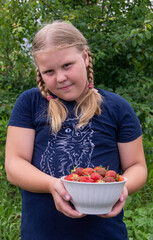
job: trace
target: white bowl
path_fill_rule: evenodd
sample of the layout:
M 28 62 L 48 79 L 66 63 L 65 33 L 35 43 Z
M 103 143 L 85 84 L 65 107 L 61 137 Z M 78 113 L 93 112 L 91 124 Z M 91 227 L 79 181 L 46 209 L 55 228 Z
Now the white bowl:
M 70 195 L 71 197 L 71 201 L 73 204 L 76 210 L 83 214 L 97 215 L 98 214 L 105 214 L 111 212 L 112 208 L 116 202 L 117 202 L 120 197 L 123 188 L 125 183 L 128 179 L 124 178 L 124 181 L 118 182 L 97 183 L 83 182 L 78 182 L 65 180 L 63 176 L 61 179 L 67 191 Z

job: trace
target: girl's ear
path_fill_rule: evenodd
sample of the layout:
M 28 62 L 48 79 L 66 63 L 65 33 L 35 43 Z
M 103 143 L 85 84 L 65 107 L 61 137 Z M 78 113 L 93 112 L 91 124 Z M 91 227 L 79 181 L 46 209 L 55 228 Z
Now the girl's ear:
M 88 67 L 89 63 L 89 59 L 88 50 L 86 47 L 83 52 L 83 57 L 86 67 Z

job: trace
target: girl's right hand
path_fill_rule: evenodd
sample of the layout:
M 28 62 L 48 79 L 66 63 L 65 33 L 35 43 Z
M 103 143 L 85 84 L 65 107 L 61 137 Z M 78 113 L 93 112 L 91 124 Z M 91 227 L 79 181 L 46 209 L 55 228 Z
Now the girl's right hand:
M 80 218 L 85 216 L 85 215 L 80 213 L 74 209 L 70 203 L 70 198 L 71 198 L 69 194 L 66 190 L 61 180 L 61 179 L 56 178 L 52 178 L 52 182 L 50 187 L 50 191 L 53 197 L 55 204 L 57 210 L 61 212 L 65 215 L 72 218 Z

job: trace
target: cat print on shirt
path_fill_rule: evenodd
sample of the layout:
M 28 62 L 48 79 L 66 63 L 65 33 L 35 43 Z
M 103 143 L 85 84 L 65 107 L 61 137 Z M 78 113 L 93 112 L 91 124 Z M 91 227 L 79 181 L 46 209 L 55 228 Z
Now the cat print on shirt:
M 90 121 L 85 127 L 82 127 L 78 129 L 76 129 L 76 125 L 77 121 L 75 118 L 71 119 L 70 118 L 65 121 L 63 126 L 59 133 L 56 135 L 54 134 L 52 138 L 48 141 L 48 145 L 41 157 L 40 165 L 40 169 L 44 172 L 52 176 L 59 177 L 66 175 L 71 173 L 71 170 L 75 167 L 94 167 L 92 163 L 91 162 L 91 156 L 94 148 L 94 144 L 92 142 L 93 130 L 91 129 L 91 125 Z

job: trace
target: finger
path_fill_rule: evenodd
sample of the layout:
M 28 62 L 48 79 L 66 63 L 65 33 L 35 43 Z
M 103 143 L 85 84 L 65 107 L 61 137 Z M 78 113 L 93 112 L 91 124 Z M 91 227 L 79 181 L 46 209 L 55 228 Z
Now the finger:
M 70 195 L 66 190 L 61 180 L 59 179 L 56 183 L 55 188 L 55 192 L 57 192 L 65 201 L 69 201 L 71 197 Z
M 121 194 L 120 198 L 113 207 L 111 212 L 105 215 L 107 216 L 104 217 L 113 217 L 119 214 L 123 208 L 125 204 L 126 199 L 128 196 L 128 191 L 126 187 L 124 185 L 124 187 Z
M 74 209 L 70 203 L 71 196 L 70 195 L 66 190 L 61 180 L 62 179 L 58 179 L 55 184 L 54 187 L 54 191 L 52 193 L 54 199 L 55 205 L 57 210 L 61 212 L 67 216 L 71 217 L 72 218 L 79 218 L 85 216 L 85 215 L 80 213 Z
M 63 213 L 67 216 L 73 218 L 81 218 L 85 216 L 85 214 L 82 214 L 73 208 L 69 202 L 66 202 L 65 206 L 63 208 Z
M 119 200 L 113 207 L 110 213 L 100 215 L 100 217 L 107 218 L 114 217 L 118 215 L 121 211 L 123 208 L 125 204 L 125 201 L 121 201 Z
M 121 202 L 124 202 L 128 196 L 128 191 L 126 187 L 124 185 L 124 187 L 121 194 L 120 199 Z
M 107 214 L 97 215 L 104 218 L 108 218 L 117 216 L 121 211 L 123 208 L 125 204 L 126 199 L 128 196 L 128 191 L 126 187 L 124 185 L 124 187 L 121 194 L 119 199 L 115 204 L 112 209 L 110 213 Z
M 63 188 L 57 188 L 59 189 L 55 191 L 53 195 L 54 200 L 55 204 L 57 210 L 61 212 L 67 216 L 71 217 L 72 218 L 76 218 L 83 217 L 84 215 L 75 210 L 73 206 L 72 208 L 72 204 L 68 201 L 67 197 L 65 201 L 65 193 L 68 193 L 64 191 L 66 190 L 63 190 Z
M 69 201 L 65 201 L 64 199 L 59 196 L 57 197 L 56 195 L 56 203 L 55 203 L 57 210 L 61 212 L 65 215 L 72 218 L 80 218 L 84 216 L 86 215 L 82 214 L 75 210 L 71 203 Z

